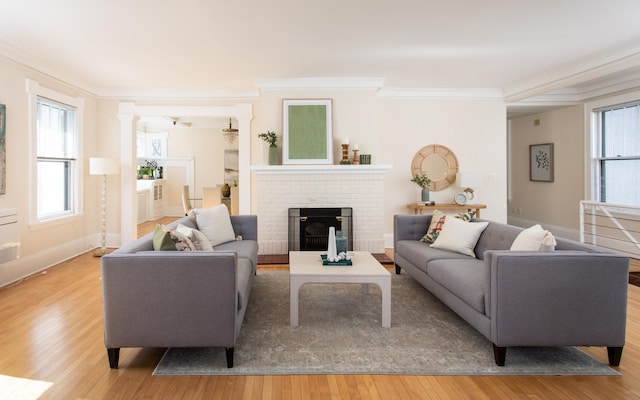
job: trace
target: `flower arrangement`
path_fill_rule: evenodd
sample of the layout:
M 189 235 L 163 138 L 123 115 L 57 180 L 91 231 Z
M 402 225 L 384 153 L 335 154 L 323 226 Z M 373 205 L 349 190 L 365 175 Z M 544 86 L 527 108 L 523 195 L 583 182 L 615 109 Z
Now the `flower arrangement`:
M 266 132 L 260 133 L 258 136 L 266 142 L 271 146 L 275 146 L 277 137 L 276 133 L 273 131 L 268 131 Z
M 421 174 L 417 174 L 410 180 L 415 183 L 423 189 L 426 189 L 428 186 L 432 181 L 431 180 L 426 173 L 422 172 Z

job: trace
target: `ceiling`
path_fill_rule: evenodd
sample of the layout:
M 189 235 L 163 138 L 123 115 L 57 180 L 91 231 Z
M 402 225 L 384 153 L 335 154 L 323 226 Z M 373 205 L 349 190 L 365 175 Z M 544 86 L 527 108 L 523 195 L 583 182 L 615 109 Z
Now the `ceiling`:
M 259 95 L 259 91 L 277 87 L 372 87 L 382 96 L 495 97 L 505 98 L 511 111 L 521 113 L 534 107 L 566 105 L 620 85 L 621 81 L 640 87 L 640 0 L 483 0 L 326 0 L 322 1 L 294 0 L 249 1 L 245 0 L 114 0 L 104 1 L 68 0 L 0 0 L 0 55 L 104 97 L 148 97 L 235 98 Z

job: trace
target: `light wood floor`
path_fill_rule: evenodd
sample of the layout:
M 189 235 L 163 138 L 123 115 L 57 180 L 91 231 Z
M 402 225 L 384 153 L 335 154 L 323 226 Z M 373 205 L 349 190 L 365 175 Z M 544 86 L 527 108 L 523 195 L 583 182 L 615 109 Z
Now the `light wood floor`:
M 87 253 L 0 291 L 0 398 L 23 399 L 316 399 L 442 399 L 457 398 L 480 399 L 554 399 L 640 399 L 640 287 L 629 286 L 627 341 L 619 370 L 623 376 L 615 377 L 594 376 L 566 377 L 511 377 L 351 375 L 188 377 L 155 377 L 151 374 L 165 349 L 122 349 L 119 370 L 109 370 L 103 338 L 99 260 Z M 587 352 L 602 362 L 607 362 L 606 350 L 602 348 L 586 348 Z M 29 396 L 27 391 L 37 389 L 40 385 L 50 385 L 41 397 Z M 5 395 L 13 387 L 19 388 L 16 395 Z M 268 266 L 269 269 L 284 269 L 286 265 Z

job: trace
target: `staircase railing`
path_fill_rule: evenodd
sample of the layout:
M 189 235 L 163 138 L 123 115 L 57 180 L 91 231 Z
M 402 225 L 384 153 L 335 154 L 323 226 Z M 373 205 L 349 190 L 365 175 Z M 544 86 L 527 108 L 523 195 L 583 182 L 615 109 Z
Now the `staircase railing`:
M 640 258 L 640 207 L 614 204 L 582 200 L 580 204 L 580 242 L 592 244 L 615 251 L 636 259 Z

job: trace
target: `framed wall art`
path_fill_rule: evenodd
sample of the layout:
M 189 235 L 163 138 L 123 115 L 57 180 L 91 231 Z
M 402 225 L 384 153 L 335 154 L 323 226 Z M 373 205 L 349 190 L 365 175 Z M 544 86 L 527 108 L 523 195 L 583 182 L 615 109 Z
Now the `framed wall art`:
M 283 164 L 333 164 L 332 145 L 332 99 L 283 99 Z
M 553 143 L 542 144 L 530 145 L 530 181 L 554 182 L 554 150 Z

